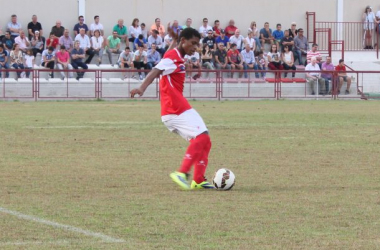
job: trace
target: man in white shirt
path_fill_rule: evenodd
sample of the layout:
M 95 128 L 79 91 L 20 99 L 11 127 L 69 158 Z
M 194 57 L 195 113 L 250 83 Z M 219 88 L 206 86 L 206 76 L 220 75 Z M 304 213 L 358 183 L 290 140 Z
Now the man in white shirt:
M 249 45 L 251 50 L 254 51 L 255 51 L 256 47 L 256 42 L 252 31 L 250 31 L 249 30 L 248 35 L 245 39 L 246 43 L 247 44 Z
M 208 25 L 208 19 L 206 18 L 203 19 L 203 24 L 199 29 L 199 33 L 200 33 L 202 38 L 206 37 L 207 35 L 208 30 L 212 30 L 212 27 Z
M 244 47 L 246 43 L 246 41 L 242 35 L 240 35 L 240 30 L 236 28 L 234 36 L 231 36 L 229 40 L 229 43 L 231 44 L 235 44 L 237 45 L 237 49 L 240 53 Z
M 244 77 L 247 78 L 248 78 L 247 71 L 245 70 L 250 69 L 254 69 L 255 61 L 255 59 L 253 51 L 251 49 L 249 44 L 247 44 L 246 43 L 245 48 L 241 53 L 242 59 L 243 57 L 243 61 Z
M 92 48 L 91 49 L 91 45 L 89 37 L 85 34 L 85 30 L 84 28 L 80 28 L 79 33 L 75 38 L 75 41 L 79 41 L 80 43 L 80 48 L 82 48 L 84 50 L 85 54 L 89 55 L 89 56 L 85 62 L 87 64 L 89 64 L 94 56 L 94 52 Z
M 22 29 L 19 36 L 15 38 L 15 43 L 19 45 L 20 50 L 24 53 L 26 53 L 27 48 L 30 46 L 30 43 L 28 39 L 25 35 L 25 33 Z
M 320 68 L 318 64 L 317 63 L 317 59 L 316 57 L 312 57 L 310 63 L 306 66 L 305 70 L 307 73 L 306 74 L 307 81 L 310 83 L 312 92 L 312 93 L 310 94 L 315 95 L 314 86 L 316 81 L 318 81 L 319 90 L 319 94 L 324 94 L 325 92 L 324 79 L 320 77 Z M 315 72 L 308 72 L 306 71 L 317 71 Z
M 100 23 L 99 22 L 99 16 L 97 15 L 95 16 L 94 17 L 94 24 L 93 22 L 90 26 L 90 30 L 91 36 L 94 36 L 94 32 L 95 30 L 99 30 L 101 34 L 101 36 L 104 36 L 104 28 L 102 24 Z

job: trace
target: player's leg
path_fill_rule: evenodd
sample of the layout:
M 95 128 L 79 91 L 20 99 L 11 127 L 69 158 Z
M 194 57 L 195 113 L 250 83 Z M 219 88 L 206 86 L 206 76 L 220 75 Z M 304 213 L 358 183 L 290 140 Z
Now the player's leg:
M 205 179 L 205 174 L 208 164 L 208 158 L 211 147 L 212 144 L 209 135 L 207 143 L 204 148 L 200 157 L 196 162 L 194 168 L 194 173 L 193 180 L 191 184 L 191 189 L 213 189 L 214 187 L 211 183 L 207 182 L 206 177 Z

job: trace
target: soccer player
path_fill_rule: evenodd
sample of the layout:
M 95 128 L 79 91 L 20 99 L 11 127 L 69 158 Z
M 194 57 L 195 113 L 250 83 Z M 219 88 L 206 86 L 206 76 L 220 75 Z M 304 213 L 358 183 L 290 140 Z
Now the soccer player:
M 211 146 L 211 142 L 207 128 L 201 116 L 190 105 L 183 95 L 185 76 L 185 61 L 184 56 L 194 54 L 199 45 L 199 41 L 201 37 L 198 31 L 192 28 L 183 29 L 178 39 L 173 33 L 173 42 L 161 61 L 157 64 L 147 76 L 139 88 L 134 89 L 130 92 L 132 98 L 136 95 L 142 96 L 149 85 L 158 77 L 162 75 L 160 80 L 161 110 L 162 121 L 170 131 L 178 134 L 182 137 L 190 142 L 180 168 L 176 171 L 170 174 L 171 179 L 184 190 L 193 189 L 213 189 L 213 185 L 206 181 L 204 176 L 208 162 L 208 157 Z M 194 174 L 190 186 L 187 180 L 187 176 L 194 164 Z M 178 43 L 177 47 L 173 49 L 172 48 Z

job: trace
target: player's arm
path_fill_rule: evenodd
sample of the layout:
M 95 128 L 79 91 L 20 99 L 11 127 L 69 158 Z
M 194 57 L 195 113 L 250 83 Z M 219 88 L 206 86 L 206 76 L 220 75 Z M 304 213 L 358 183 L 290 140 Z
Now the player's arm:
M 131 98 L 134 98 L 137 93 L 140 97 L 142 97 L 146 89 L 156 78 L 160 76 L 163 71 L 155 68 L 153 68 L 149 73 L 140 86 L 141 87 L 131 90 L 130 95 L 131 93 Z

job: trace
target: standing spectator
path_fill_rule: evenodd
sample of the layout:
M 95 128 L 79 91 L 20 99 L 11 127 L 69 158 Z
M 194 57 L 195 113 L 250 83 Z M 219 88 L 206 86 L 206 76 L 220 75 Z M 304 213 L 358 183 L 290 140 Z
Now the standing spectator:
M 219 29 L 220 25 L 220 21 L 219 20 L 215 20 L 214 23 L 214 27 L 212 28 L 213 32 L 214 38 L 216 38 L 220 36 L 220 27 Z
M 43 51 L 41 61 L 41 66 L 46 67 L 44 68 L 49 68 L 52 70 L 53 70 L 55 65 L 55 48 L 53 47 L 49 47 Z M 54 72 L 52 71 L 51 72 L 49 75 L 51 78 L 54 78 Z
M 15 43 L 14 39 L 11 35 L 10 31 L 6 31 L 4 36 L 1 40 L 1 41 L 4 46 L 4 50 L 5 48 L 8 52 L 9 55 L 10 52 L 13 48 L 14 43 Z
M 375 17 L 378 24 L 377 29 L 377 30 L 380 34 L 380 9 L 378 12 L 377 10 Z
M 156 44 L 152 44 L 151 48 L 147 53 L 147 67 L 148 69 L 152 69 L 154 67 L 160 62 L 161 58 L 160 54 L 156 49 Z
M 296 77 L 295 76 L 295 73 L 296 67 L 294 64 L 294 58 L 293 53 L 290 49 L 288 45 L 286 45 L 283 47 L 282 60 L 283 64 L 283 68 L 286 70 L 293 70 L 292 74 L 292 78 Z M 287 72 L 285 72 L 284 75 L 285 79 L 287 76 Z
M 253 33 L 253 37 L 255 40 L 257 49 L 260 51 L 261 50 L 260 33 L 258 29 L 255 21 L 252 21 L 249 28 L 248 29 L 248 33 L 251 32 Z
M 214 70 L 214 66 L 212 60 L 213 56 L 212 52 L 209 47 L 205 42 L 203 45 L 203 48 L 201 54 L 201 61 L 202 67 L 207 69 L 210 70 Z M 206 72 L 206 78 L 209 78 L 209 72 Z
M 97 15 L 95 15 L 94 18 L 94 24 L 93 22 L 90 26 L 90 32 L 91 36 L 95 36 L 94 35 L 95 30 L 98 30 L 100 32 L 101 36 L 104 36 L 104 29 L 103 25 L 98 21 L 100 21 L 100 17 Z
M 189 28 L 193 28 L 191 27 L 192 21 L 192 19 L 191 18 L 187 18 L 186 23 L 186 24 L 181 27 L 184 29 Z
M 151 49 L 151 45 L 154 43 L 157 45 L 156 49 L 161 55 L 162 56 L 164 52 L 163 43 L 161 36 L 157 35 L 160 33 L 156 30 L 153 30 L 152 33 L 153 34 L 148 37 L 148 48 Z
M 203 38 L 207 36 L 207 33 L 210 29 L 212 32 L 212 27 L 208 25 L 208 19 L 206 18 L 203 19 L 203 22 L 202 26 L 198 29 L 200 30 L 198 30 L 201 35 L 202 39 Z
M 25 35 L 25 33 L 22 29 L 19 36 L 15 38 L 15 43 L 19 45 L 19 48 L 24 54 L 30 45 L 30 43 L 28 39 Z
M 132 68 L 133 70 L 133 53 L 130 52 L 130 48 L 129 47 L 125 47 L 125 50 L 122 52 L 121 53 L 118 59 L 118 63 L 117 61 L 118 66 L 122 69 L 127 68 Z
M 256 48 L 256 42 L 253 36 L 253 32 L 251 31 L 250 31 L 249 30 L 248 35 L 245 39 L 245 44 L 248 44 L 249 45 L 251 50 L 254 52 Z
M 240 30 L 236 28 L 234 36 L 231 36 L 229 40 L 229 43 L 232 44 L 236 44 L 237 48 L 236 49 L 240 52 L 244 47 L 246 43 L 246 41 L 242 35 L 240 35 Z
M 226 47 L 228 51 L 229 47 L 230 49 L 229 36 L 228 38 L 225 34 L 225 30 L 223 29 L 221 29 L 220 32 L 220 36 L 216 38 L 216 41 L 215 41 L 218 46 L 219 43 L 223 43 L 224 47 Z
M 52 27 L 51 32 L 52 33 L 58 38 L 59 38 L 64 35 L 65 28 L 62 25 L 61 27 L 61 22 L 62 21 L 58 20 L 56 21 L 56 25 Z
M 31 40 L 31 44 L 32 50 L 34 57 L 36 57 L 37 53 L 43 54 L 42 53 L 44 49 L 44 45 L 45 43 L 44 41 L 40 35 L 39 31 L 36 31 L 34 36 L 33 36 Z
M 56 50 L 58 49 L 57 47 L 59 44 L 59 39 L 52 33 L 50 33 L 50 35 L 46 42 L 46 47 L 52 47 Z
M 11 36 L 13 39 L 19 36 L 22 29 L 21 23 L 17 22 L 17 17 L 14 13 L 11 17 L 11 23 L 10 21 L 7 25 L 7 29 L 11 32 Z
M 134 18 L 131 25 L 129 29 L 129 43 L 131 46 L 132 50 L 134 50 L 134 42 L 137 37 L 141 34 L 141 28 L 139 24 L 139 20 L 138 18 Z
M 143 46 L 145 51 L 146 49 L 147 51 L 148 46 L 147 45 L 147 38 L 146 40 L 142 34 L 141 34 L 135 39 L 134 43 L 134 47 L 137 49 L 139 46 Z
M 274 39 L 275 44 L 276 44 L 279 51 L 280 51 L 281 41 L 284 36 L 284 32 L 281 29 L 281 24 L 277 24 L 276 28 L 278 28 L 274 31 L 273 31 L 272 35 Z
M 19 46 L 16 42 L 13 46 L 13 49 L 10 54 L 11 62 L 12 67 L 16 69 L 16 70 L 20 69 L 24 69 L 23 59 L 22 55 L 22 51 L 19 48 Z M 17 71 L 17 77 L 20 78 L 21 76 L 21 71 Z
M 200 75 L 200 70 L 201 66 L 200 61 L 200 56 L 198 52 L 196 50 L 193 55 L 185 55 L 184 60 L 185 58 L 185 62 L 186 70 L 190 70 L 189 77 L 193 76 L 192 75 L 192 70 L 194 69 L 198 69 L 198 73 L 194 76 L 194 79 L 198 78 Z
M 320 53 L 321 52 L 317 51 L 318 47 L 318 44 L 312 44 L 312 46 L 311 50 L 307 52 L 307 63 L 308 65 L 311 61 L 311 58 L 316 56 L 317 62 L 321 69 L 321 62 L 322 58 Z
M 345 80 L 346 83 L 347 81 L 347 87 L 345 93 L 346 95 L 351 93 L 350 92 L 351 79 L 352 78 L 348 76 L 346 72 L 346 69 L 345 64 L 343 59 L 340 59 L 339 61 L 339 65 L 336 66 L 335 69 L 338 73 L 339 81 L 338 94 L 340 94 L 340 91 L 342 86 Z
M 264 56 L 264 52 L 261 50 L 260 50 L 257 57 L 255 57 L 256 62 L 254 70 L 267 70 L 267 61 Z M 261 77 L 264 78 L 266 74 L 265 72 L 261 72 Z M 257 78 L 259 78 L 259 74 L 257 71 L 255 74 L 256 79 Z
M 327 94 L 331 94 L 331 92 L 329 90 L 329 82 L 332 81 L 332 73 L 329 73 L 323 72 L 321 75 L 325 82 L 325 93 Z M 327 60 L 323 63 L 322 64 L 322 71 L 334 71 L 335 69 L 334 65 L 331 62 L 331 57 L 327 56 L 326 59 Z
M 57 65 L 58 69 L 63 70 L 72 70 L 73 68 L 71 64 L 70 63 L 70 56 L 66 49 L 64 45 L 63 44 L 60 48 L 60 49 L 56 54 L 57 61 Z M 62 72 L 61 70 L 61 80 L 64 80 L 65 76 L 66 76 L 65 72 Z M 69 78 L 73 78 L 73 72 L 69 71 L 68 74 Z
M 214 55 L 216 69 L 226 69 L 230 70 L 231 69 L 231 65 L 228 64 L 227 52 L 226 51 L 225 46 L 223 42 L 221 42 L 216 45 L 218 46 L 216 51 Z
M 317 58 L 313 57 L 311 58 L 311 62 L 306 66 L 305 71 L 317 71 L 315 72 L 307 72 L 306 75 L 307 80 L 310 84 L 312 92 L 312 93 L 310 94 L 315 95 L 315 93 L 314 86 L 316 82 L 318 82 L 319 90 L 319 94 L 323 94 L 325 93 L 324 86 L 324 79 L 320 77 L 320 72 L 319 74 L 320 69 L 319 65 L 315 62 L 317 62 Z
M 73 68 L 77 70 L 80 67 L 85 70 L 89 69 L 88 68 L 88 66 L 82 61 L 85 57 L 85 53 L 83 49 L 81 48 L 80 47 L 80 43 L 79 41 L 75 41 L 74 44 L 74 48 L 72 49 L 71 56 L 72 59 L 71 63 Z M 78 80 L 84 76 L 85 72 L 83 71 L 78 71 L 77 73 L 77 77 L 76 79 Z
M 39 31 L 41 37 L 42 35 L 43 37 L 43 33 L 42 26 L 37 20 L 37 16 L 35 15 L 32 16 L 32 21 L 30 22 L 29 23 L 27 27 L 28 29 L 28 36 L 30 41 L 33 36 L 34 36 L 35 32 L 35 31 Z
M 281 63 L 281 59 L 280 54 L 277 49 L 277 46 L 274 44 L 271 45 L 271 49 L 270 51 L 267 55 L 268 61 L 268 68 L 270 68 L 272 70 L 282 70 L 284 69 L 282 64 Z
M 100 32 L 99 30 L 95 30 L 94 32 L 94 36 L 91 37 L 91 47 L 94 52 L 94 56 L 96 53 L 98 56 L 98 64 L 99 66 L 102 62 L 102 58 L 105 45 L 104 39 L 103 36 L 100 36 Z
M 65 46 L 66 51 L 68 51 L 70 53 L 74 46 L 73 40 L 72 39 L 69 34 L 69 30 L 67 29 L 64 30 L 64 35 L 59 38 L 59 43 L 62 47 L 62 45 Z
M 75 40 L 80 42 L 80 49 L 81 47 L 84 51 L 84 53 L 88 55 L 88 57 L 85 62 L 86 64 L 90 64 L 92 59 L 94 55 L 94 51 L 92 50 L 90 40 L 88 36 L 86 35 L 85 30 L 84 28 L 80 28 L 79 33 L 75 38 Z
M 9 53 L 2 47 L 4 46 L 0 46 L 0 79 L 2 76 L 1 69 L 9 69 L 8 60 Z M 5 76 L 7 78 L 9 77 L 9 73 L 7 70 Z
M 251 49 L 249 44 L 246 44 L 244 50 L 242 50 L 241 55 L 243 59 L 243 64 L 244 74 L 245 78 L 248 78 L 247 70 L 250 69 L 254 69 L 255 63 L 255 59 L 253 51 Z
M 118 22 L 119 23 L 115 25 L 113 29 L 113 34 L 116 30 L 117 36 L 120 40 L 121 41 L 125 41 L 127 47 L 129 44 L 127 28 L 128 27 L 124 26 L 124 22 L 123 19 L 119 19 Z
M 212 30 L 209 30 L 206 37 L 204 38 L 203 38 L 202 42 L 203 44 L 207 44 L 210 50 L 216 50 L 216 42 L 214 36 L 213 36 L 214 34 Z
M 284 37 L 282 38 L 280 44 L 281 42 L 282 49 L 284 46 L 288 46 L 290 51 L 293 51 L 293 47 L 294 43 L 293 39 L 290 35 L 289 37 L 289 30 L 285 30 L 284 33 Z
M 237 45 L 233 43 L 231 44 L 231 48 L 227 53 L 228 61 L 231 66 L 232 71 L 233 70 L 237 69 L 242 70 L 243 68 L 243 59 L 240 52 L 237 49 Z M 239 73 L 239 78 L 243 77 L 242 76 L 242 73 Z M 233 78 L 233 72 L 231 72 L 231 78 Z
M 152 34 L 153 30 L 157 30 L 158 31 L 161 38 L 164 38 L 165 34 L 165 28 L 161 23 L 160 18 L 156 18 L 155 21 L 155 23 L 151 26 L 150 30 L 150 34 Z
M 303 65 L 302 56 L 307 54 L 308 46 L 308 42 L 306 37 L 304 36 L 303 35 L 304 32 L 302 28 L 300 28 L 297 33 L 297 35 L 295 39 L 294 40 L 294 44 L 295 48 L 294 50 L 295 62 L 298 58 L 299 65 Z
M 134 52 L 133 61 L 134 66 L 137 70 L 141 70 L 143 67 L 143 69 L 147 69 L 147 53 L 148 52 L 144 51 L 144 47 L 140 46 L 136 52 Z M 139 71 L 140 80 L 144 80 L 142 79 L 144 78 L 141 71 Z
M 120 44 L 121 42 L 119 36 L 118 38 L 118 33 L 115 31 L 113 31 L 113 35 L 108 37 L 107 39 L 108 43 L 107 49 L 106 51 L 108 55 L 109 61 L 112 66 L 114 66 L 112 59 L 112 54 L 120 54 Z
M 264 26 L 265 27 L 260 30 L 260 34 L 261 42 L 262 46 L 265 46 L 265 43 L 267 43 L 271 45 L 274 44 L 274 39 L 272 35 L 272 31 L 269 27 L 269 23 L 267 22 L 265 22 Z
M 229 38 L 234 35 L 237 28 L 235 25 L 235 23 L 233 19 L 232 18 L 229 22 L 229 25 L 225 28 L 226 36 Z
M 374 23 L 378 23 L 374 14 L 372 11 L 372 8 L 369 6 L 368 5 L 365 9 L 364 14 L 363 12 L 362 20 L 364 24 L 364 35 L 365 45 L 364 49 L 373 49 L 372 42 L 372 37 L 373 31 L 375 26 Z
M 89 32 L 88 26 L 84 23 L 84 18 L 82 15 L 78 17 L 78 21 L 80 21 L 75 25 L 73 31 L 74 29 L 74 37 L 75 37 L 80 33 L 80 29 L 84 29 L 86 34 Z
M 141 29 L 141 34 L 143 35 L 144 39 L 147 39 L 148 37 L 148 31 L 147 31 L 145 23 L 143 23 L 140 25 Z
M 24 63 L 26 71 L 26 78 L 29 78 L 31 70 L 33 69 L 33 67 L 35 60 L 35 56 L 34 58 L 32 49 L 28 49 L 24 57 Z
M 298 32 L 296 28 L 297 24 L 296 26 L 296 22 L 292 22 L 291 24 L 291 28 L 288 29 L 289 33 L 289 36 L 293 38 L 293 41 L 297 35 Z

